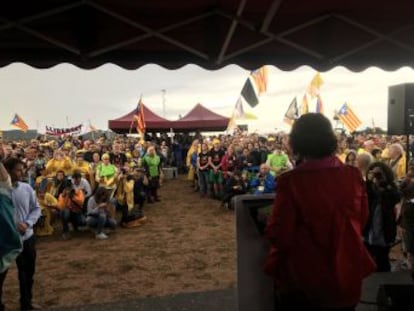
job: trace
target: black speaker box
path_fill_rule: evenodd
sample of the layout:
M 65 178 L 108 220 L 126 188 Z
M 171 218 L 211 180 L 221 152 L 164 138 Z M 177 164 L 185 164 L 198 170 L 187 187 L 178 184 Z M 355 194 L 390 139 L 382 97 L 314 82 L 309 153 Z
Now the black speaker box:
M 403 135 L 414 134 L 414 83 L 408 83 L 406 84 L 402 84 L 389 87 L 388 98 L 388 134 L 393 135 Z
M 414 311 L 414 284 L 407 284 L 399 285 L 385 284 L 380 286 L 377 297 L 378 311 Z

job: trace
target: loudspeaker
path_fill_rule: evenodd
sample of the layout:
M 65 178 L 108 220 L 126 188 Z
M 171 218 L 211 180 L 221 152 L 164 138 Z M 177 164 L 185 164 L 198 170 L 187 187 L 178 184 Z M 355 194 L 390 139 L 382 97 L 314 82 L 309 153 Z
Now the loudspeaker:
M 388 284 L 386 285 L 381 285 L 378 292 L 377 299 L 378 311 L 410 311 L 414 310 L 414 284 L 394 285 Z
M 408 83 L 406 84 L 402 84 L 389 87 L 388 98 L 388 134 L 393 135 L 403 135 L 414 134 L 414 83 Z

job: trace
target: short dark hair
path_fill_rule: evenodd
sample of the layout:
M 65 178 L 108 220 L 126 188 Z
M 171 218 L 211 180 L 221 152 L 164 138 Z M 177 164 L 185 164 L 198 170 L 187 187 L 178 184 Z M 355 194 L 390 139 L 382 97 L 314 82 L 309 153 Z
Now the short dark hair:
M 65 180 L 63 184 L 63 187 L 64 189 L 69 188 L 73 188 L 74 185 L 73 184 L 71 180 Z
M 65 172 L 62 170 L 58 170 L 56 173 L 56 175 L 60 173 L 62 173 L 65 177 Z
M 309 114 L 302 115 L 293 125 L 290 135 L 290 145 L 295 156 L 298 156 L 302 158 L 322 158 L 328 156 L 333 155 L 337 149 L 337 139 L 330 122 L 326 117 L 319 113 L 307 113 Z
M 81 173 L 79 171 L 75 171 L 72 176 L 73 179 L 81 179 L 82 177 Z
M 374 168 L 378 167 L 384 174 L 385 179 L 386 183 L 394 188 L 396 188 L 396 185 L 394 179 L 394 174 L 391 168 L 386 164 L 378 161 L 373 163 L 368 167 L 366 175 L 366 179 L 368 180 L 368 175 Z
M 108 202 L 109 201 L 109 197 L 108 192 L 105 187 L 98 187 L 95 192 L 94 195 L 95 201 L 97 204 L 104 203 Z
M 20 164 L 21 165 L 25 166 L 25 164 L 21 159 L 13 157 L 10 157 L 3 162 L 4 166 L 9 173 L 16 168 L 16 166 Z

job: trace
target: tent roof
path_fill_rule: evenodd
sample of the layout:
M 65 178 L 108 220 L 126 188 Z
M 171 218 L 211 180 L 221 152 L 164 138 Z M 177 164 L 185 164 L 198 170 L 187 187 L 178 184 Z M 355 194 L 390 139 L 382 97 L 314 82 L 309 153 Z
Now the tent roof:
M 166 119 L 159 116 L 152 111 L 145 105 L 143 105 L 144 116 L 147 129 L 155 131 L 160 130 L 168 130 L 173 127 L 172 122 Z M 108 120 L 108 127 L 112 130 L 118 133 L 124 133 L 129 132 L 129 130 L 135 114 L 136 114 L 136 108 L 127 114 L 119 118 L 112 120 Z M 135 125 L 131 131 L 136 132 Z
M 179 120 L 174 122 L 173 128 L 176 130 L 188 130 L 211 131 L 222 131 L 226 129 L 229 122 L 229 118 L 220 115 L 206 108 L 202 104 L 198 104 L 193 107 L 194 108 Z
M 254 70 L 264 64 L 274 65 L 284 70 L 291 70 L 302 65 L 309 65 L 319 70 L 326 70 L 340 64 L 354 70 L 362 70 L 370 66 L 378 66 L 388 70 L 414 64 L 414 45 L 412 16 L 414 1 L 395 0 L 390 3 L 383 3 L 377 0 L 353 0 L 343 1 L 321 0 L 199 0 L 195 1 L 181 0 L 170 1 L 156 0 L 151 1 L 109 0 L 56 0 L 30 1 L 17 0 L 0 2 L 0 66 L 5 66 L 13 62 L 23 62 L 39 68 L 45 68 L 67 62 L 83 68 L 93 68 L 106 63 L 113 63 L 128 69 L 134 69 L 151 62 L 171 69 L 193 63 L 213 70 L 232 63 Z

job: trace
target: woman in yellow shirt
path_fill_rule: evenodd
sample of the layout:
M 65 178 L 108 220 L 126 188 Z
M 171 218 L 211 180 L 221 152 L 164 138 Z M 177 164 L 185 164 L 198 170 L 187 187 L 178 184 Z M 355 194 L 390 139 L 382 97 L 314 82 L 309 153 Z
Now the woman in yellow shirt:
M 37 191 L 37 196 L 39 204 L 41 208 L 41 217 L 35 227 L 35 234 L 38 236 L 48 236 L 53 234 L 54 230 L 52 223 L 52 219 L 53 211 L 57 209 L 58 200 L 51 194 L 47 192 L 43 189 L 40 186 Z
M 70 158 L 65 156 L 64 153 L 60 150 L 55 150 L 53 158 L 48 161 L 46 165 L 46 172 L 48 177 L 54 177 L 58 171 L 62 171 L 66 174 L 64 175 L 70 176 L 72 173 L 74 164 Z
M 83 157 L 84 155 L 84 150 L 78 150 L 76 153 L 76 161 L 73 168 L 73 172 L 78 171 L 81 173 L 82 177 L 84 177 L 90 184 L 92 189 L 94 189 L 95 183 L 95 176 L 93 172 L 92 168 L 89 162 L 85 161 Z
M 390 160 L 389 164 L 391 168 L 394 173 L 396 180 L 400 180 L 404 178 L 406 175 L 406 158 L 404 153 L 404 149 L 401 144 L 397 143 L 393 143 L 389 148 L 389 156 Z

